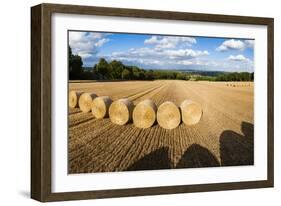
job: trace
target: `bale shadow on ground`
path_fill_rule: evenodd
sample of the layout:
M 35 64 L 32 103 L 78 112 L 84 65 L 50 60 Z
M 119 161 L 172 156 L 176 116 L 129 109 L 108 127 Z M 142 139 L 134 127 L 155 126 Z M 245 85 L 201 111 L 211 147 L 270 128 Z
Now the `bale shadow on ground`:
M 188 147 L 175 167 L 171 167 L 172 163 L 169 156 L 169 147 L 163 147 L 153 151 L 135 162 L 125 170 L 128 171 L 151 170 L 169 169 L 188 168 L 216 167 L 221 166 L 229 166 L 254 165 L 254 140 L 253 142 L 254 129 L 253 124 L 246 122 L 241 122 L 241 129 L 244 135 L 241 135 L 231 130 L 226 130 L 221 134 L 220 139 L 220 150 L 221 164 L 214 154 L 204 147 L 198 144 L 193 144 Z
M 169 148 L 167 147 L 162 147 L 146 155 L 137 161 L 127 168 L 127 171 L 149 170 L 170 169 L 171 169 L 170 165 L 170 161 L 171 162 L 169 158 L 168 153 Z
M 176 168 L 192 168 L 209 167 L 213 167 L 220 166 L 220 164 L 216 157 L 206 148 L 198 144 L 193 144 L 187 148 L 177 165 Z
M 220 147 L 221 165 L 224 166 L 230 166 L 249 165 L 253 165 L 254 163 L 254 128 L 253 124 L 246 122 L 242 122 L 241 125 L 241 130 L 244 135 L 241 135 L 233 131 L 229 130 L 224 131 L 221 135 L 220 138 Z
M 146 155 L 134 163 L 125 170 L 128 171 L 151 170 L 169 169 L 184 168 L 213 167 L 220 166 L 219 162 L 217 159 L 208 149 L 201 146 L 197 144 L 192 144 L 184 153 L 180 160 L 176 166 L 177 167 L 172 167 L 172 162 L 169 157 L 169 148 L 167 147 L 163 147 L 152 152 Z

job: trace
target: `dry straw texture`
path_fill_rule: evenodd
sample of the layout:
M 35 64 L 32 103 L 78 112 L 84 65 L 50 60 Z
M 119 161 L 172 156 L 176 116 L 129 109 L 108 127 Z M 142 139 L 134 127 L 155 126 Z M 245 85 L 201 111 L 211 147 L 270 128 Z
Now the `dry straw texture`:
M 189 126 L 197 124 L 200 120 L 203 112 L 202 113 L 202 109 L 200 105 L 192 101 L 187 99 L 188 100 L 183 101 L 180 106 L 182 115 L 182 120 L 185 124 Z
M 107 96 L 96 97 L 92 102 L 92 108 L 91 106 L 92 113 L 97 119 L 101 119 L 107 117 L 108 115 L 109 108 L 112 103 L 112 100 Z
M 137 104 L 133 112 L 133 121 L 135 126 L 139 128 L 148 128 L 152 126 L 155 123 L 156 117 L 157 108 L 155 104 L 152 100 L 147 99 L 142 101 Z
M 253 149 L 254 107 L 254 88 L 252 83 L 250 87 L 228 87 L 225 82 L 200 82 L 194 81 L 160 80 L 154 81 L 86 82 L 80 84 L 74 83 L 69 84 L 69 90 L 89 92 L 95 91 L 100 96 L 108 96 L 114 100 L 128 98 L 136 104 L 146 99 L 150 99 L 159 107 L 164 102 L 169 100 L 180 106 L 185 99 L 190 99 L 202 106 L 203 114 L 199 123 L 190 127 L 183 124 L 172 130 L 167 130 L 157 125 L 146 129 L 140 129 L 131 124 L 120 126 L 112 123 L 109 118 L 98 120 L 90 113 L 78 112 L 77 108 L 69 108 L 69 134 L 68 145 L 69 173 L 117 172 L 116 171 L 165 169 L 180 166 L 193 167 L 212 166 L 212 157 L 216 158 L 222 166 L 237 163 L 253 162 Z M 198 148 L 192 146 L 193 144 L 203 146 Z M 201 159 L 198 153 L 203 154 Z
M 168 129 L 172 129 L 177 128 L 181 121 L 181 116 L 180 111 L 177 105 L 176 106 L 173 102 L 167 101 L 165 102 L 159 106 L 157 113 L 157 121 L 159 125 L 163 128 Z
M 69 107 L 72 108 L 78 107 L 78 103 L 79 99 L 83 92 L 71 91 L 69 93 Z
M 134 107 L 133 103 L 128 99 L 121 99 L 114 101 L 111 105 L 109 109 L 109 116 L 112 123 L 120 125 L 124 125 L 130 121 L 132 117 L 132 114 Z
M 80 96 L 79 101 L 79 106 L 81 111 L 85 113 L 90 112 L 91 110 L 92 103 L 93 99 L 97 97 L 97 95 L 93 93 L 84 93 Z

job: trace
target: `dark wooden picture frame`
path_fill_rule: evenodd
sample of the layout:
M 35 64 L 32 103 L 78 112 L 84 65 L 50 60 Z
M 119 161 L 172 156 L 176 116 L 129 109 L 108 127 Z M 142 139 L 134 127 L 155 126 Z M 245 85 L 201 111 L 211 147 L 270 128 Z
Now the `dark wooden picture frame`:
M 113 8 L 82 6 L 50 4 L 41 4 L 31 8 L 31 109 L 31 197 L 42 202 L 99 198 L 119 197 L 130 196 L 151 195 L 196 192 L 243 189 L 273 187 L 274 183 L 274 81 L 273 60 L 274 32 L 274 20 L 271 18 L 249 17 L 221 15 L 192 13 L 161 11 L 144 10 Z M 169 186 L 142 188 L 89 191 L 57 193 L 51 192 L 51 179 L 52 175 L 51 171 L 51 123 L 52 119 L 51 112 L 51 100 L 52 96 L 51 91 L 51 16 L 55 13 L 61 13 L 85 15 L 92 15 L 124 17 L 147 18 L 190 21 L 233 23 L 259 25 L 263 25 L 267 26 L 267 49 L 268 57 L 267 62 L 268 94 L 267 98 L 268 106 L 267 155 L 267 180 L 259 181 L 254 181 L 223 183 L 174 186 Z

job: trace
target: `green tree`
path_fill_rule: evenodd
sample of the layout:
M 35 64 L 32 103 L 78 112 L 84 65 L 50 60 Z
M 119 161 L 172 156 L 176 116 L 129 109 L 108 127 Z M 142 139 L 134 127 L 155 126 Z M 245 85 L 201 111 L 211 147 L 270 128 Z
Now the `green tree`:
M 68 57 L 69 61 L 69 78 L 72 79 L 79 79 L 82 73 L 83 73 L 83 69 L 82 67 L 83 63 L 82 58 L 78 55 L 73 55 L 71 47 L 69 45 L 68 51 L 69 59 Z
M 137 67 L 135 65 L 132 69 L 133 79 L 139 80 L 140 78 L 141 80 L 141 70 Z
M 131 73 L 128 69 L 124 69 L 122 73 L 122 79 L 127 80 L 131 79 L 130 78 Z
M 145 80 L 145 70 L 141 69 L 139 73 L 139 79 L 141 80 Z
M 176 75 L 176 79 L 183 80 L 187 79 L 186 78 L 186 75 L 184 73 L 178 72 Z
M 109 73 L 109 65 L 107 61 L 103 58 L 100 58 L 100 59 L 95 69 L 96 71 L 97 72 L 102 75 L 103 78 L 109 78 L 110 74 Z
M 152 70 L 148 70 L 150 71 L 146 71 L 145 74 L 145 79 L 149 80 L 153 80 L 154 78 L 154 71 Z
M 109 70 L 111 78 L 114 79 L 121 79 L 122 77 L 122 72 L 124 68 L 124 64 L 123 66 L 122 62 L 114 60 L 111 62 L 110 62 L 109 66 Z

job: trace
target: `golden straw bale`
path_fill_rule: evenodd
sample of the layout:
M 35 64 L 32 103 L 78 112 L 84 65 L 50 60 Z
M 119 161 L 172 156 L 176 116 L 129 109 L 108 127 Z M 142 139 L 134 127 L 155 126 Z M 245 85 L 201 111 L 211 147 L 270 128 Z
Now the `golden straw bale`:
M 112 102 L 112 100 L 107 96 L 96 97 L 92 102 L 92 106 L 91 107 L 92 113 L 97 119 L 101 119 L 107 117 L 108 115 L 108 111 L 110 106 Z
M 110 105 L 109 110 L 109 116 L 112 123 L 120 125 L 124 125 L 129 122 L 132 118 L 132 114 L 134 107 L 133 103 L 128 99 L 120 99 L 115 101 Z
M 181 121 L 181 116 L 180 111 L 177 105 L 176 106 L 173 102 L 167 101 L 160 105 L 157 111 L 157 121 L 162 128 L 168 129 L 172 129 L 177 128 Z
M 182 102 L 180 106 L 182 117 L 182 121 L 188 126 L 197 124 L 200 120 L 202 116 L 202 109 L 200 105 L 192 101 L 187 99 Z
M 80 96 L 79 101 L 79 107 L 82 112 L 86 113 L 91 111 L 91 107 L 93 99 L 97 97 L 97 95 L 93 93 L 84 93 Z
M 133 121 L 135 126 L 139 128 L 148 128 L 152 126 L 155 123 L 156 117 L 157 108 L 154 102 L 153 101 L 148 99 L 140 102 L 137 104 L 133 111 Z
M 84 92 L 70 91 L 69 94 L 69 107 L 72 108 L 78 107 L 78 102 L 80 97 L 83 93 Z

